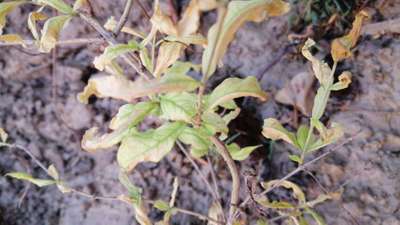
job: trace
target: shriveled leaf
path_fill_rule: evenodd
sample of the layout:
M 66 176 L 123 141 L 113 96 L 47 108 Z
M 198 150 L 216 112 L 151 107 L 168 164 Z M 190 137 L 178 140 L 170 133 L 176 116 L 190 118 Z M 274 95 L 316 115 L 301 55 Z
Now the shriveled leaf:
M 138 132 L 134 134 L 130 135 L 123 139 L 120 147 L 118 151 L 117 158 L 118 163 L 123 170 L 129 171 L 135 168 L 138 163 L 147 161 L 154 162 L 158 162 L 167 154 L 171 151 L 174 144 L 181 132 L 184 127 L 183 123 L 176 122 L 172 123 L 167 123 L 160 127 L 154 130 L 149 130 L 145 132 L 141 133 Z
M 159 50 L 156 65 L 156 67 L 154 71 L 154 76 L 156 77 L 160 77 L 168 68 L 170 66 L 176 62 L 180 56 L 181 53 L 185 46 L 181 43 L 175 42 L 163 42 L 160 47 Z
M 168 36 L 165 38 L 164 39 L 165 41 L 174 42 L 178 42 L 182 43 L 186 45 L 192 45 L 190 44 L 205 46 L 207 45 L 207 39 L 203 36 L 200 34 L 191 34 L 193 35 L 181 36 Z
M 24 0 L 20 0 L 22 1 L 14 1 L 4 2 L 0 3 L 0 34 L 1 36 L 4 26 L 5 28 L 6 22 L 6 16 L 17 7 L 26 2 L 28 2 Z
M 207 100 L 206 106 L 206 110 L 211 111 L 217 106 L 236 98 L 248 96 L 256 97 L 263 101 L 267 100 L 267 95 L 261 88 L 256 78 L 254 77 L 246 77 L 245 79 L 235 78 L 229 78 L 224 80 L 221 84 L 216 87 Z
M 31 12 L 30 14 L 29 12 L 28 23 L 28 27 L 32 34 L 35 40 L 39 40 L 40 39 L 40 35 L 37 29 L 37 21 L 42 21 L 47 19 L 48 18 L 47 15 L 44 14 L 40 12 Z
M 255 150 L 260 147 L 260 145 L 254 146 L 250 146 L 242 148 L 238 147 L 240 146 L 235 143 L 233 143 L 227 146 L 227 147 L 230 154 L 234 160 L 240 161 L 244 160 Z
M 169 210 L 170 208 L 169 204 L 165 201 L 161 200 L 156 200 L 155 204 L 154 202 L 154 207 L 161 211 L 165 212 Z
M 144 37 L 145 39 L 145 35 L 141 32 L 135 29 L 130 27 L 124 26 L 123 28 L 122 26 L 121 32 L 129 34 L 143 39 Z M 117 22 L 113 16 L 111 16 L 106 22 L 104 25 L 104 28 L 109 31 L 113 31 L 117 25 L 118 22 Z
M 63 16 L 59 16 L 53 17 L 47 20 L 41 32 L 42 34 L 40 41 L 39 51 L 41 52 L 48 53 L 55 47 L 59 37 L 61 31 L 66 25 L 71 18 L 71 16 L 67 15 L 61 15 Z
M 106 67 L 106 66 L 111 64 L 112 60 L 113 60 L 119 56 L 125 54 L 129 52 L 138 51 L 140 48 L 139 44 L 134 40 L 130 40 L 128 44 L 121 44 L 111 45 L 107 47 L 101 55 L 96 57 L 93 62 L 93 63 L 97 70 L 103 71 Z
M 217 65 L 225 53 L 229 44 L 233 39 L 236 32 L 242 24 L 248 21 L 261 22 L 267 15 L 272 16 L 279 16 L 289 11 L 289 4 L 279 0 L 272 0 L 268 1 L 262 0 L 250 0 L 248 1 L 232 1 L 228 4 L 228 8 L 226 10 L 220 7 L 219 13 L 219 17 L 216 24 L 211 27 L 208 33 L 208 45 L 204 52 L 202 60 L 202 71 L 205 76 L 210 77 L 215 72 Z
M 196 102 L 197 98 L 195 94 L 184 92 L 180 93 L 170 93 L 160 97 L 161 117 L 168 120 L 179 121 L 183 121 L 191 124 L 192 119 L 196 114 Z
M 315 45 L 315 41 L 311 39 L 308 39 L 304 45 L 302 49 L 302 53 L 304 57 L 308 59 L 312 64 L 313 71 L 320 84 L 324 86 L 325 88 L 329 88 L 331 86 L 333 82 L 333 78 L 331 69 L 328 65 L 328 64 L 324 62 L 313 56 L 311 52 L 310 53 L 310 48 Z
M 25 43 L 21 36 L 20 36 L 16 34 L 7 34 L 3 35 L 0 35 L 0 42 L 11 43 L 19 44 L 25 47 Z
M 208 153 L 209 148 L 212 144 L 209 139 L 209 134 L 203 129 L 205 128 L 197 128 L 185 127 L 178 138 L 179 140 L 187 145 L 191 145 L 191 153 L 193 157 L 199 158 L 203 156 Z
M 269 118 L 265 120 L 264 119 L 264 124 L 262 133 L 264 136 L 273 140 L 279 140 L 281 139 L 290 144 L 298 148 L 300 148 L 300 147 L 297 142 L 295 134 L 292 132 L 290 132 L 283 127 L 279 121 L 273 118 Z
M 179 36 L 183 37 L 189 35 L 196 33 L 198 29 L 200 22 L 200 11 L 199 4 L 198 2 L 203 0 L 191 0 L 184 13 L 181 20 L 178 23 L 177 27 Z
M 283 187 L 287 189 L 291 189 L 293 193 L 293 196 L 298 200 L 300 205 L 305 204 L 306 202 L 305 195 L 304 193 L 298 185 L 292 182 L 285 180 L 274 180 L 270 181 L 262 183 L 263 188 L 267 190 L 272 186 Z
M 16 179 L 23 180 L 30 182 L 40 187 L 42 187 L 54 184 L 56 183 L 56 181 L 47 179 L 42 179 L 34 178 L 29 174 L 22 172 L 10 172 L 12 173 L 8 173 L 4 176 L 8 176 Z
M 361 31 L 363 20 L 369 16 L 367 12 L 363 10 L 358 13 L 355 18 L 352 29 L 348 34 L 342 37 L 333 40 L 332 44 L 331 45 L 331 53 L 333 60 L 337 62 L 344 59 L 348 58 L 352 56 L 351 50 L 356 44 L 359 38 Z
M 350 72 L 346 71 L 339 75 L 339 81 L 333 84 L 331 88 L 332 91 L 337 91 L 345 89 L 351 84 L 351 78 L 352 76 Z
M 293 77 L 289 84 L 282 89 L 278 91 L 275 97 L 275 100 L 280 103 L 293 106 L 299 110 L 300 110 L 303 115 L 308 116 L 311 114 L 312 106 L 313 103 L 312 100 L 314 96 L 314 92 L 312 91 L 312 87 L 315 79 L 313 75 L 307 72 L 302 72 Z
M 154 102 L 140 102 L 136 104 L 128 104 L 121 106 L 116 116 L 112 118 L 112 119 L 109 126 L 110 129 L 115 130 L 128 124 L 130 125 L 128 126 L 134 126 L 136 125 L 144 119 L 144 117 L 150 114 L 157 109 L 158 109 L 158 104 Z
M 47 5 L 51 7 L 64 14 L 66 14 L 70 15 L 74 14 L 74 11 L 72 7 L 64 2 L 63 0 L 32 0 L 40 4 Z
M 129 196 L 130 201 L 134 204 L 137 205 L 141 204 L 141 199 L 142 189 L 134 185 L 130 180 L 128 176 L 125 172 L 121 171 L 120 170 L 119 176 L 118 178 L 120 183 L 128 190 Z
M 130 103 L 133 99 L 159 93 L 177 92 L 186 91 L 191 91 L 197 88 L 199 84 L 199 82 L 190 77 L 183 74 L 178 74 L 172 73 L 164 75 L 160 80 L 156 80 L 145 81 L 141 80 L 131 81 L 121 76 L 108 76 L 100 75 L 90 78 L 88 84 L 82 92 L 78 94 L 78 100 L 83 103 L 87 104 L 90 96 L 94 95 L 101 98 L 109 97 L 124 100 Z
M 162 11 L 159 4 L 159 0 L 156 0 L 154 4 L 154 13 L 151 19 L 152 26 L 154 27 L 162 33 L 169 35 L 173 35 L 177 36 L 178 34 L 178 30 L 174 23 L 173 23 L 172 19 L 162 12 Z
M 8 134 L 7 133 L 4 129 L 0 127 L 0 138 L 1 142 L 5 143 L 6 142 L 8 138 Z

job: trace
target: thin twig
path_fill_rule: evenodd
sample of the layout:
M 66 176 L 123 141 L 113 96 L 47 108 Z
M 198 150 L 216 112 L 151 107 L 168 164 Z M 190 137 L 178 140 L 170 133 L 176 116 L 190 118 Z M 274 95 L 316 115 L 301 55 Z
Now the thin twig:
M 147 11 L 147 10 L 144 6 L 140 1 L 141 0 L 135 0 L 136 2 L 139 6 L 143 12 L 145 16 L 146 16 L 149 21 L 151 18 Z
M 94 195 L 81 191 L 75 189 L 71 189 L 71 192 L 78 195 L 95 200 L 99 200 L 114 201 L 118 201 L 125 202 L 120 199 L 119 200 L 118 196 L 113 197 L 103 196 L 98 196 Z
M 126 0 L 123 13 L 121 16 L 119 21 L 115 28 L 114 27 L 113 34 L 117 37 L 126 23 L 132 7 L 133 0 Z
M 174 208 L 174 210 L 183 214 L 185 214 L 189 215 L 194 216 L 202 220 L 208 221 L 207 220 L 215 223 L 223 225 L 224 223 L 217 220 L 215 220 L 215 219 L 205 215 L 191 211 L 184 209 L 178 208 Z
M 232 187 L 230 205 L 229 211 L 228 224 L 232 224 L 234 215 L 237 210 L 239 199 L 240 183 L 240 179 L 237 167 L 224 143 L 214 136 L 213 135 L 210 139 L 211 141 L 216 147 L 217 152 L 221 155 L 228 167 L 231 175 L 232 177 Z
M 78 38 L 74 39 L 66 40 L 61 40 L 56 42 L 56 46 L 62 47 L 63 46 L 73 45 L 86 44 L 95 44 L 97 43 L 104 42 L 104 39 L 100 38 Z M 19 46 L 23 45 L 30 46 L 35 45 L 35 40 L 25 40 L 21 43 L 16 43 L 18 42 L 12 43 L 8 43 L 2 42 L 0 43 L 0 47 L 8 47 Z

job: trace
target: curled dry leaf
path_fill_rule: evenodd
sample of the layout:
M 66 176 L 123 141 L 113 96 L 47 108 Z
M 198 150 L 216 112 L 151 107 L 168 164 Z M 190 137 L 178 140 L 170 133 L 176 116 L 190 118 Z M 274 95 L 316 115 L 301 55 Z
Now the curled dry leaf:
M 283 89 L 279 90 L 275 96 L 275 100 L 280 103 L 294 106 L 302 112 L 302 114 L 307 116 L 311 114 L 313 104 L 312 100 L 314 97 L 314 92 L 311 90 L 315 79 L 312 74 L 306 72 L 302 72 L 293 77 L 291 81 Z
M 344 36 L 333 40 L 333 41 L 331 45 L 331 53 L 333 60 L 337 62 L 350 57 L 352 56 L 351 50 L 356 44 L 361 33 L 362 25 L 364 19 L 369 17 L 368 13 L 367 12 L 363 10 L 358 13 L 353 23 L 353 26 L 351 30 L 348 34 Z
M 200 13 L 199 1 L 203 1 L 201 0 L 191 0 L 184 13 L 181 20 L 179 21 L 177 26 L 178 30 L 178 33 L 180 37 L 185 37 L 185 36 L 193 34 L 197 32 L 200 22 Z
M 37 21 L 42 21 L 47 19 L 48 17 L 44 14 L 40 12 L 32 12 L 29 14 L 28 21 L 28 27 L 32 34 L 35 40 L 39 40 L 40 39 L 40 35 L 37 29 L 37 25 L 36 24 Z
M 345 89 L 350 85 L 352 81 L 351 80 L 352 75 L 351 74 L 349 71 L 346 71 L 339 75 L 339 81 L 332 86 L 331 89 L 332 91 L 336 91 L 340 90 Z
M 290 132 L 284 128 L 278 120 L 273 118 L 269 118 L 265 120 L 264 121 L 263 129 L 262 133 L 264 136 L 273 140 L 283 140 L 292 145 L 299 148 L 301 147 L 298 144 L 296 139 L 296 135 L 292 132 Z
M 279 0 L 271 0 L 267 1 L 263 0 L 251 0 L 249 1 L 232 1 L 228 4 L 228 8 L 226 10 L 220 7 L 219 13 L 219 17 L 216 24 L 211 27 L 208 33 L 208 45 L 203 54 L 202 63 L 202 71 L 205 76 L 209 77 L 214 73 L 219 62 L 225 53 L 229 44 L 233 39 L 236 32 L 245 22 L 249 21 L 260 22 L 267 16 L 276 16 L 281 15 L 289 11 L 289 4 Z
M 22 4 L 26 2 L 28 2 L 24 0 L 20 0 L 22 1 L 16 1 L 4 2 L 0 3 L 0 34 L 1 36 L 4 26 L 5 28 L 6 22 L 6 16 L 17 7 Z
M 154 71 L 154 76 L 156 77 L 160 77 L 168 68 L 170 66 L 177 61 L 179 57 L 185 46 L 181 43 L 175 42 L 163 42 L 160 47 L 157 59 L 156 67 Z
M 45 53 L 49 53 L 56 45 L 57 41 L 58 41 L 61 30 L 66 26 L 68 22 L 71 18 L 71 16 L 67 15 L 61 15 L 63 16 L 59 16 L 53 17 L 47 20 L 42 30 L 42 36 L 40 40 L 39 47 L 39 51 Z
M 178 30 L 171 18 L 164 13 L 162 11 L 159 4 L 159 0 L 156 0 L 154 4 L 154 13 L 150 20 L 152 24 L 152 26 L 162 33 L 169 35 L 179 36 L 178 35 Z
M 207 111 L 211 111 L 219 105 L 229 102 L 233 99 L 241 97 L 250 96 L 258 98 L 263 101 L 267 101 L 267 95 L 261 88 L 256 78 L 250 76 L 243 79 L 237 78 L 230 78 L 226 79 L 219 85 L 218 85 L 207 99 L 205 107 Z
M 117 144 L 128 134 L 129 134 L 129 130 L 128 127 L 122 127 L 110 133 L 103 134 L 99 134 L 97 126 L 92 128 L 86 131 L 82 139 L 81 145 L 82 149 L 83 149 L 89 152 L 95 152 L 98 150 L 107 149 Z
M 137 37 L 142 38 L 142 39 L 146 37 L 145 36 L 142 32 L 138 31 L 133 28 L 125 26 L 123 28 L 122 26 L 121 32 L 125 33 L 130 34 Z M 109 31 L 113 31 L 117 25 L 118 22 L 117 22 L 113 16 L 111 16 L 104 25 L 104 28 L 108 30 Z

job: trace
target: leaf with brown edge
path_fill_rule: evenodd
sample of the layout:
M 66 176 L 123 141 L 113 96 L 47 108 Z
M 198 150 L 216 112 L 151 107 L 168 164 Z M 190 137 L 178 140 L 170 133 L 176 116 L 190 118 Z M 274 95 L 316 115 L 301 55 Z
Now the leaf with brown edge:
M 154 71 L 154 76 L 156 77 L 160 77 L 168 68 L 170 66 L 176 62 L 179 58 L 181 53 L 183 50 L 185 46 L 181 43 L 175 42 L 163 42 L 160 47 L 157 59 L 156 67 Z
M 289 4 L 279 0 L 271 0 L 267 1 L 263 0 L 251 0 L 249 1 L 232 1 L 228 4 L 228 8 L 219 7 L 219 16 L 216 24 L 211 27 L 208 33 L 208 45 L 203 54 L 202 61 L 202 71 L 205 76 L 209 77 L 214 73 L 219 62 L 225 53 L 229 44 L 233 39 L 236 32 L 244 23 L 248 21 L 261 22 L 267 16 L 276 16 L 281 15 L 289 11 Z
M 30 14 L 29 12 L 28 23 L 28 27 L 32 34 L 35 40 L 39 40 L 40 39 L 40 35 L 37 29 L 37 24 L 36 26 L 37 21 L 42 21 L 47 19 L 48 17 L 44 14 L 40 12 L 31 12 Z
M 68 15 L 61 15 L 63 16 L 59 16 L 53 17 L 47 20 L 41 32 L 42 34 L 39 45 L 39 51 L 44 53 L 48 53 L 55 47 L 59 37 L 61 31 L 72 17 Z
M 148 81 L 144 81 L 140 79 L 135 81 L 131 81 L 122 76 L 98 75 L 90 78 L 87 85 L 82 92 L 78 94 L 78 100 L 86 105 L 90 96 L 94 95 L 101 98 L 109 97 L 123 100 L 129 102 L 137 98 L 159 93 L 177 92 L 186 91 L 191 91 L 195 89 L 199 86 L 199 82 L 190 77 L 183 74 L 168 73 L 159 80 L 156 79 Z
M 118 151 L 117 158 L 118 163 L 121 168 L 126 171 L 130 171 L 134 169 L 138 163 L 150 161 L 151 162 L 158 162 L 167 154 L 171 151 L 174 144 L 176 140 L 185 126 L 183 123 L 177 122 L 171 123 L 166 123 L 160 127 L 154 130 L 148 130 L 145 132 L 137 132 L 134 134 L 129 135 L 124 138 Z
M 0 3 L 0 33 L 1 35 L 4 27 L 5 27 L 6 23 L 6 16 L 17 7 L 24 3 L 28 2 L 24 0 L 20 0 L 22 1 L 14 1 L 4 2 Z
M 337 91 L 345 89 L 350 85 L 352 81 L 351 80 L 352 75 L 351 74 L 349 71 L 345 71 L 338 77 L 339 81 L 333 84 L 331 88 L 332 91 Z
M 350 57 L 352 56 L 351 50 L 356 44 L 359 38 L 361 32 L 363 20 L 369 17 L 368 13 L 366 11 L 362 10 L 356 15 L 351 31 L 346 35 L 342 37 L 333 40 L 332 44 L 331 45 L 331 53 L 333 60 L 337 62 Z
M 232 100 L 233 99 L 241 97 L 249 96 L 258 98 L 262 101 L 267 101 L 267 95 L 261 88 L 256 78 L 250 76 L 243 79 L 237 78 L 229 78 L 224 80 L 221 84 L 216 87 L 207 99 L 205 106 L 205 110 L 211 111 L 219 105 L 223 104 Z
M 100 134 L 98 130 L 98 127 L 94 127 L 86 131 L 82 139 L 81 146 L 85 151 L 91 152 L 95 152 L 99 150 L 102 150 L 107 149 L 121 142 L 121 141 L 125 136 L 129 134 L 130 130 L 129 127 L 122 127 L 110 133 Z
M 5 35 L 0 35 L 0 42 L 10 43 L 19 44 L 25 47 L 26 46 L 24 41 L 21 36 L 20 36 L 16 34 L 3 34 Z
M 287 130 L 283 127 L 279 121 L 273 118 L 269 118 L 264 120 L 263 130 L 262 133 L 264 136 L 273 140 L 283 140 L 292 145 L 300 149 L 300 147 L 297 142 L 296 137 L 294 133 Z

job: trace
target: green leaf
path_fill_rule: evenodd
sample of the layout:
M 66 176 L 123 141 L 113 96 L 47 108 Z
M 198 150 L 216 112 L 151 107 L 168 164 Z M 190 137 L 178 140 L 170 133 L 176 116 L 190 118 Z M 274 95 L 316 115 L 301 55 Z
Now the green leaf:
M 170 210 L 170 207 L 168 203 L 162 200 L 156 200 L 154 204 L 154 207 L 161 211 L 165 212 Z
M 23 180 L 30 182 L 40 187 L 42 187 L 54 184 L 57 182 L 55 180 L 41 179 L 34 178 L 29 174 L 22 172 L 10 172 L 12 173 L 8 173 L 4 176 L 8 176 L 16 179 Z
M 292 132 L 290 132 L 283 127 L 279 121 L 274 118 L 269 118 L 264 120 L 264 124 L 262 133 L 264 136 L 273 140 L 281 140 L 281 139 L 297 148 L 301 149 L 297 142 L 295 134 Z
M 254 77 L 246 77 L 245 79 L 235 78 L 229 78 L 224 80 L 221 84 L 216 87 L 207 100 L 206 105 L 206 110 L 211 111 L 219 105 L 223 104 L 232 100 L 236 98 L 248 96 L 256 97 L 263 101 L 267 100 L 267 95 L 261 88 L 256 78 Z
M 227 134 L 229 131 L 227 125 L 221 116 L 214 112 L 204 112 L 201 117 L 201 118 L 203 122 L 203 126 L 208 130 L 211 135 L 215 135 L 213 134 L 218 133 Z
M 289 155 L 289 157 L 288 155 L 289 159 L 299 164 L 302 164 L 303 162 L 301 158 L 297 155 Z
M 314 99 L 314 103 L 312 111 L 312 119 L 319 120 L 322 116 L 325 110 L 329 99 L 330 93 L 330 87 L 327 88 L 323 86 L 320 86 Z
M 6 22 L 6 16 L 17 7 L 24 3 L 28 2 L 24 0 L 20 0 L 22 1 L 14 1 L 4 2 L 0 3 L 0 34 L 1 36 L 4 26 L 5 28 Z
M 39 4 L 47 5 L 55 9 L 61 13 L 70 15 L 74 14 L 74 12 L 73 8 L 64 2 L 65 1 L 59 0 L 32 0 L 35 2 Z
M 144 47 L 140 50 L 139 55 L 140 58 L 142 63 L 147 70 L 151 73 L 153 73 L 154 67 L 153 63 L 151 59 L 148 54 L 148 50 Z
M 165 38 L 164 39 L 165 41 L 174 42 L 178 42 L 182 43 L 186 45 L 192 45 L 190 44 L 205 46 L 207 43 L 207 39 L 203 36 L 200 34 L 191 34 L 193 35 L 182 36 L 184 37 L 176 36 L 168 36 Z
M 254 150 L 260 147 L 261 147 L 261 145 L 253 146 L 249 146 L 244 148 L 240 148 L 236 143 L 232 143 L 227 146 L 228 150 L 230 153 L 233 159 L 239 161 L 245 160 Z
M 208 44 L 203 54 L 202 61 L 202 71 L 205 76 L 210 77 L 215 72 L 217 65 L 222 58 L 226 51 L 228 46 L 233 39 L 236 32 L 245 22 L 250 21 L 260 22 L 267 16 L 279 16 L 289 11 L 289 4 L 279 0 L 272 0 L 268 1 L 262 0 L 250 0 L 248 1 L 231 1 L 229 4 L 227 9 L 220 7 L 219 12 L 219 17 L 216 23 L 210 29 L 208 33 Z
M 266 197 L 262 197 L 260 198 L 254 200 L 256 200 L 258 204 L 262 205 L 263 207 L 275 209 L 291 209 L 295 208 L 295 206 L 288 202 L 284 201 L 274 201 L 270 202 Z
M 140 204 L 141 201 L 142 189 L 134 185 L 130 180 L 128 176 L 124 171 L 120 171 L 119 176 L 119 178 L 118 176 L 120 182 L 128 191 L 130 199 L 133 203 L 137 205 Z
M 57 41 L 58 41 L 61 30 L 66 26 L 71 18 L 71 16 L 67 15 L 63 15 L 61 16 L 52 17 L 46 21 L 43 28 L 41 32 L 42 34 L 39 45 L 39 51 L 45 53 L 49 53 L 56 45 Z
M 240 108 L 236 108 L 236 109 L 231 111 L 223 116 L 223 119 L 227 125 L 233 120 L 240 114 L 241 110 Z
M 154 130 L 149 130 L 143 133 L 137 132 L 124 138 L 118 151 L 117 158 L 118 163 L 123 170 L 129 171 L 135 168 L 138 163 L 147 161 L 154 162 L 158 162 L 167 154 L 171 151 L 174 144 L 176 140 L 180 134 L 183 128 L 185 127 L 183 123 L 177 122 L 172 123 L 167 123 L 158 128 Z
M 205 128 L 197 128 L 185 127 L 179 137 L 180 141 L 187 145 L 191 145 L 191 153 L 193 156 L 198 158 L 203 156 L 208 153 L 208 151 L 211 145 L 211 143 L 209 139 L 210 135 L 203 129 Z
M 126 104 L 120 107 L 118 113 L 112 119 L 109 126 L 110 129 L 115 130 L 125 125 L 129 124 L 130 127 L 134 126 L 141 122 L 147 115 L 151 114 L 156 111 L 157 111 L 158 107 L 158 103 L 154 102 L 140 102 L 136 104 Z
M 304 151 L 305 143 L 306 143 L 309 131 L 309 127 L 306 125 L 302 125 L 298 128 L 296 136 L 297 142 L 300 148 Z
M 184 92 L 180 93 L 172 93 L 166 94 L 160 97 L 161 117 L 168 120 L 181 121 L 188 122 L 186 123 L 191 123 L 192 119 L 196 114 L 196 102 L 197 98 L 195 94 Z
M 95 57 L 93 63 L 96 69 L 102 71 L 109 65 L 110 65 L 113 60 L 119 56 L 120 56 L 129 52 L 138 51 L 140 50 L 140 46 L 135 40 L 131 40 L 128 44 L 117 44 L 108 46 L 100 56 Z

